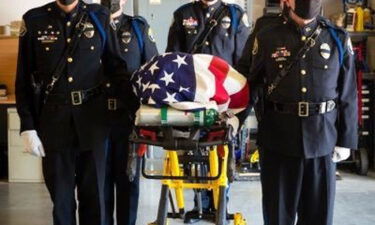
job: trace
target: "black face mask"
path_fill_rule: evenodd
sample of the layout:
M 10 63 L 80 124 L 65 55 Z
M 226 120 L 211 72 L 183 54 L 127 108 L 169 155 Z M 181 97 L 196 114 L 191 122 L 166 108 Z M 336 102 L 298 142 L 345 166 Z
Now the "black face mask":
M 121 9 L 120 4 L 120 0 L 102 0 L 101 3 L 101 4 L 105 6 L 110 10 L 111 14 L 112 14 L 120 10 Z
M 58 3 L 62 3 L 61 4 L 66 6 L 71 4 L 75 2 L 75 0 L 57 0 L 60 2 Z
M 322 6 L 322 0 L 296 0 L 295 3 L 295 11 L 294 9 L 295 14 L 303 19 L 307 19 L 306 20 L 315 18 L 316 17 L 320 14 Z

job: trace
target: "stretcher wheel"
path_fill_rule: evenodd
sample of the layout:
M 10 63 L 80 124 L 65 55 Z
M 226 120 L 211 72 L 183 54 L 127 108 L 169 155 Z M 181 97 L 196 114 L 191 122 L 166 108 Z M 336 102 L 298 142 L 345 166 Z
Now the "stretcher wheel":
M 358 150 L 355 154 L 357 154 L 355 158 L 355 162 L 356 170 L 357 174 L 365 176 L 367 175 L 369 168 L 369 157 L 368 152 L 366 148 L 362 148 Z
M 226 192 L 226 188 L 225 186 L 221 186 L 219 192 L 219 201 L 218 208 L 216 214 L 216 225 L 226 225 L 227 223 L 227 209 Z
M 158 211 L 157 220 L 155 225 L 168 225 L 167 217 L 168 213 L 168 203 L 169 191 L 169 187 L 166 185 L 162 185 L 161 193 L 160 198 Z

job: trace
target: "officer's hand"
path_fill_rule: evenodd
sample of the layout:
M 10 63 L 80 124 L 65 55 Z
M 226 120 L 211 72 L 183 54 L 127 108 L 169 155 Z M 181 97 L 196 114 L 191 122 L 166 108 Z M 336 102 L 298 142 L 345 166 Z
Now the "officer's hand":
M 39 157 L 45 157 L 45 153 L 44 148 L 35 130 L 29 130 L 21 133 L 21 136 L 24 142 L 25 148 L 25 152 L 29 153 L 32 155 Z
M 332 159 L 334 163 L 339 163 L 337 162 L 343 161 L 349 158 L 351 153 L 351 150 L 348 148 L 339 147 L 335 147 L 333 154 Z

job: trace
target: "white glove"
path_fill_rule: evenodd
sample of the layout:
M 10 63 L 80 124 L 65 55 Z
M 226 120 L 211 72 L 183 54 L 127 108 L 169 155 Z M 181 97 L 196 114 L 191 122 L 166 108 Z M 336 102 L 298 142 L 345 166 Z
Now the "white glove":
M 349 148 L 339 147 L 336 146 L 334 149 L 333 155 L 332 157 L 332 161 L 335 163 L 339 163 L 337 162 L 343 161 L 349 158 L 351 153 L 351 150 Z
M 234 117 L 228 118 L 227 123 L 228 124 L 232 127 L 233 130 L 232 131 L 230 138 L 231 140 L 237 135 L 239 127 L 239 120 L 235 115 Z
M 25 152 L 29 153 L 32 155 L 39 157 L 45 157 L 45 153 L 44 148 L 35 130 L 29 130 L 21 133 L 21 136 L 24 142 L 25 148 Z

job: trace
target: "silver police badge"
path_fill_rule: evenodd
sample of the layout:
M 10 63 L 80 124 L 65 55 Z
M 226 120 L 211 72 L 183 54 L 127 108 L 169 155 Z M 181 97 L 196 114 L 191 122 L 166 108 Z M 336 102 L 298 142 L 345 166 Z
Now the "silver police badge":
M 129 44 L 131 42 L 132 38 L 132 36 L 130 32 L 126 31 L 124 31 L 121 36 L 122 42 L 126 44 Z
M 95 30 L 93 24 L 92 24 L 88 22 L 86 24 L 85 22 L 85 27 L 84 34 L 88 39 L 89 37 L 89 39 L 94 37 L 95 33 Z
M 227 16 L 226 16 L 221 20 L 221 24 L 224 29 L 228 29 L 231 25 L 231 19 Z
M 329 59 L 331 55 L 331 48 L 327 43 L 323 43 L 320 47 L 320 52 L 321 56 L 325 59 Z

